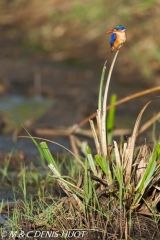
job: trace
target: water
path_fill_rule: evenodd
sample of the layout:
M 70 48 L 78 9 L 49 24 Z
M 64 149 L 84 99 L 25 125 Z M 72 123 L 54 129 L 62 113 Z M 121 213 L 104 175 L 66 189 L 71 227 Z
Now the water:
M 38 154 L 38 150 L 37 149 L 31 140 L 32 139 L 28 139 L 20 138 L 22 139 L 17 139 L 17 141 L 13 141 L 13 133 L 12 135 L 13 130 L 19 128 L 29 120 L 33 121 L 33 123 L 37 121 L 40 117 L 44 115 L 47 110 L 54 104 L 54 100 L 53 99 L 49 99 L 42 97 L 26 97 L 18 95 L 9 95 L 0 98 L 0 110 L 2 114 L 6 120 L 6 126 L 4 130 L 4 133 L 0 135 L 0 152 L 11 152 L 13 149 L 25 151 L 26 153 L 30 155 L 34 155 Z M 50 144 L 51 145 L 51 149 L 55 151 L 58 149 L 56 145 Z M 24 136 L 24 133 L 19 134 Z
M 0 100 L 0 110 L 2 114 L 5 118 L 7 122 L 7 127 L 5 128 L 5 132 L 9 132 L 14 129 L 21 126 L 21 124 L 25 123 L 26 121 L 31 119 L 31 120 L 35 121 L 45 113 L 53 103 L 53 99 L 49 99 L 42 97 L 26 97 L 18 95 L 6 95 L 8 96 L 1 97 Z

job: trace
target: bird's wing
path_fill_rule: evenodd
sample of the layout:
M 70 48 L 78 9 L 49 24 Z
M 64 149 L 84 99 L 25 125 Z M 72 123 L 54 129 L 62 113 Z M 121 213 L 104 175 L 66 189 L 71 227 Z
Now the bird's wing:
M 116 39 L 116 33 L 114 33 L 111 35 L 110 42 L 111 47 L 114 43 Z

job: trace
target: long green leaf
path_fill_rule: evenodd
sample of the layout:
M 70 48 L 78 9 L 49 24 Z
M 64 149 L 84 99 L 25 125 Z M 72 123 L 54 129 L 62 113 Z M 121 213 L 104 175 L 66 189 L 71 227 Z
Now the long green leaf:
M 55 168 L 59 171 L 59 170 L 58 166 L 57 166 L 55 161 L 49 149 L 47 144 L 45 143 L 47 142 L 41 142 L 40 145 L 42 153 L 44 157 L 48 163 L 49 165 L 50 163 L 54 165 Z
M 150 159 L 146 169 L 143 175 L 141 180 L 136 188 L 137 193 L 136 194 L 133 201 L 132 206 L 133 206 L 139 202 L 143 195 L 145 190 L 148 186 L 149 184 L 152 180 L 156 171 L 155 172 L 157 164 L 157 160 L 160 156 L 160 143 L 158 143 Z
M 40 153 L 40 155 L 42 155 L 43 157 L 43 152 L 41 148 L 40 144 L 38 144 L 38 143 L 31 135 L 24 126 L 22 126 L 25 130 L 31 139 L 38 149 Z
M 111 172 L 110 168 L 109 161 L 106 160 L 108 159 L 100 157 L 98 154 L 94 156 L 96 157 L 95 158 L 97 162 L 101 168 L 102 170 L 105 174 L 107 178 L 108 183 L 109 185 L 113 183 L 112 175 Z
M 95 175 L 97 175 L 97 172 L 94 160 L 92 155 L 91 150 L 89 146 L 87 146 L 87 156 L 89 163 L 90 166 L 92 171 L 94 174 Z
M 112 107 L 108 110 L 107 125 L 107 129 L 108 131 L 112 131 L 114 127 L 115 111 L 116 110 L 115 107 L 116 106 Z M 117 98 L 118 97 L 114 94 L 112 94 L 111 97 L 110 101 L 110 105 L 114 104 L 116 102 Z
M 116 108 L 115 107 L 111 107 L 108 111 L 107 124 L 107 132 L 108 140 L 108 144 L 111 144 L 112 143 L 113 133 L 114 126 L 115 122 L 115 112 Z M 111 97 L 110 101 L 110 105 L 114 104 L 116 102 L 117 98 L 117 97 L 114 93 Z

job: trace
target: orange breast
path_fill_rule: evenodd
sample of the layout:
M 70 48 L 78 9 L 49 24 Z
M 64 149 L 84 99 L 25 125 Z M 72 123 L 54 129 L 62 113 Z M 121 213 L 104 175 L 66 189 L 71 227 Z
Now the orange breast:
M 113 45 L 114 48 L 118 48 L 122 47 L 123 44 L 126 40 L 126 33 L 121 31 L 117 31 L 116 34 L 117 37 L 116 40 Z

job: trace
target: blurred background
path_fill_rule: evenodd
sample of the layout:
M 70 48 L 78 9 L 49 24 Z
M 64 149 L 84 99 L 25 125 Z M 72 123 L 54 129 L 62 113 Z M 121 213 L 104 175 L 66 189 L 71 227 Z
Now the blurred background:
M 115 66 L 109 92 L 116 94 L 119 99 L 140 91 L 159 85 L 160 63 L 160 26 L 159 22 L 160 10 L 160 0 L 134 0 L 130 1 L 122 0 L 101 0 L 97 1 L 89 0 L 69 0 L 65 1 L 59 0 L 0 0 L 0 133 L 0 151 L 9 151 L 13 148 L 26 151 L 31 150 L 33 143 L 29 140 L 19 139 L 17 143 L 13 143 L 13 135 L 19 135 L 22 123 L 34 134 L 34 129 L 49 129 L 67 127 L 77 124 L 96 110 L 100 76 L 105 61 L 107 60 L 107 72 L 109 68 L 114 55 L 110 50 L 109 40 L 111 35 L 105 35 L 106 31 L 111 29 L 118 24 L 125 25 L 127 33 L 127 41 L 120 51 Z M 133 128 L 138 113 L 147 101 L 159 93 L 155 93 L 124 104 L 116 108 L 116 117 L 115 128 Z M 146 121 L 159 111 L 159 103 L 157 99 L 145 113 L 142 121 Z M 64 145 L 70 147 L 66 138 L 57 136 L 56 140 Z M 61 148 L 52 145 L 52 151 L 62 151 Z

